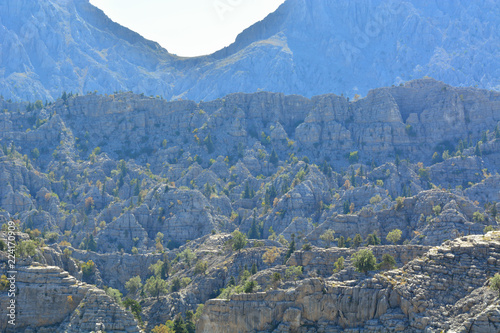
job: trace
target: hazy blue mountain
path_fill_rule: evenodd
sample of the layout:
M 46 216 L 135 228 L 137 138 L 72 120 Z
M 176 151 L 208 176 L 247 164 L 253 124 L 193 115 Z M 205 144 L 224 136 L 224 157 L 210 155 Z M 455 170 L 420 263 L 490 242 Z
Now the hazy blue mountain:
M 206 100 L 220 97 L 233 92 L 250 92 L 264 90 L 309 96 L 330 92 L 352 96 L 356 93 L 363 95 L 371 88 L 396 84 L 427 75 L 453 85 L 500 89 L 500 5 L 498 1 L 484 0 L 475 1 L 365 0 L 287 0 L 278 10 L 241 33 L 233 44 L 209 56 L 192 58 L 180 58 L 170 54 L 158 45 L 113 22 L 86 0 L 0 1 L 0 91 L 6 98 L 29 99 L 58 97 L 63 90 L 84 93 L 95 90 L 104 93 L 132 90 L 150 95 L 161 95 L 168 99 L 183 98 Z
M 65 90 L 82 93 L 89 91 L 112 92 L 116 90 L 138 90 L 150 93 L 157 91 L 169 94 L 173 80 L 169 68 L 172 57 L 156 43 L 146 40 L 139 35 L 113 22 L 101 11 L 85 0 L 27 0 L 5 1 L 1 0 L 0 8 L 0 91 L 6 98 L 31 99 L 57 97 Z
M 329 92 L 365 95 L 369 88 L 394 84 L 428 75 L 451 84 L 471 86 L 476 85 L 486 88 L 499 88 L 500 61 L 498 56 L 500 51 L 499 23 L 500 5 L 499 1 L 454 1 L 405 1 L 289 0 L 275 12 L 243 32 L 233 45 L 214 54 L 212 58 L 219 60 L 204 71 L 206 78 L 197 83 L 188 94 L 192 99 L 200 96 L 216 97 L 235 90 L 250 91 L 261 89 L 309 96 Z M 217 83 L 215 88 L 211 88 L 210 79 Z

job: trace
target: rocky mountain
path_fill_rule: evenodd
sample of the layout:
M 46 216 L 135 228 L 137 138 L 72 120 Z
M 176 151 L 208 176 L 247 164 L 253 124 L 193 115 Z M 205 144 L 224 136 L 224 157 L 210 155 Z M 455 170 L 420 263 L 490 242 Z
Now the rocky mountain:
M 453 87 L 430 78 L 370 91 L 365 98 L 351 100 L 331 93 L 310 98 L 276 93 L 233 94 L 209 102 L 171 101 L 132 93 L 65 95 L 50 104 L 0 100 L 0 306 L 7 304 L 8 223 L 15 225 L 21 304 L 34 315 L 24 318 L 17 331 L 62 332 L 106 330 L 112 332 L 166 329 L 179 314 L 201 331 L 290 332 L 362 329 L 375 332 L 469 329 L 496 333 L 495 296 L 484 284 L 498 271 L 496 264 L 497 233 L 482 234 L 498 228 L 500 140 L 500 94 L 483 89 Z M 353 256 L 361 249 L 371 250 L 378 263 L 393 259 L 365 274 L 354 271 Z M 250 301 L 266 310 L 239 317 Z M 47 293 L 30 306 L 29 299 L 41 285 Z M 38 317 L 37 307 L 41 302 L 58 303 Z
M 499 332 L 500 242 L 498 227 L 500 203 L 500 111 L 498 37 L 500 7 L 497 1 L 287 0 L 278 10 L 240 34 L 232 45 L 206 57 L 180 58 L 114 22 L 86 0 L 0 1 L 0 307 L 7 309 L 15 293 L 17 326 L 0 320 L 0 330 L 7 332 L 175 332 Z
M 108 330 L 114 332 L 124 332 L 137 333 L 142 332 L 137 322 L 130 313 L 122 308 L 108 295 L 104 291 L 82 282 L 70 275 L 60 267 L 47 265 L 44 257 L 38 259 L 42 264 L 28 260 L 24 260 L 17 263 L 16 279 L 14 283 L 17 289 L 16 300 L 17 311 L 17 316 L 15 328 L 5 320 L 0 321 L 0 328 L 5 332 L 85 332 Z M 5 309 L 9 306 L 11 297 L 5 292 L 0 293 L 0 303 Z M 4 252 L 0 252 L 2 256 L 0 260 L 5 263 L 8 259 Z
M 172 99 L 212 100 L 236 92 L 272 91 L 309 97 L 332 92 L 352 97 L 356 94 L 364 95 L 372 88 L 396 84 L 430 75 L 451 85 L 472 86 L 499 90 L 498 29 L 499 6 L 496 1 L 450 2 L 406 0 L 349 1 L 345 0 L 287 0 L 276 12 L 242 32 L 233 44 L 209 56 L 190 58 L 180 58 L 169 53 L 158 45 L 113 22 L 86 0 L 23 0 L 0 3 L 0 92 L 6 99 L 55 101 L 64 91 L 82 94 L 95 91 L 109 94 L 120 91 L 132 91 Z
M 207 302 L 196 332 L 347 332 L 356 331 L 383 332 L 496 332 L 500 329 L 498 295 L 485 286 L 488 277 L 497 272 L 500 245 L 498 232 L 480 236 L 462 237 L 434 248 L 398 269 L 362 277 L 353 276 L 352 267 L 348 267 L 326 279 L 315 277 L 304 279 L 301 283 L 290 288 L 279 288 L 265 292 L 233 295 L 230 299 L 216 299 Z M 312 258 L 317 254 L 317 250 L 300 254 Z
M 26 100 L 45 99 L 51 100 L 66 90 L 80 93 L 97 90 L 104 92 L 135 89 L 150 93 L 154 91 L 167 95 L 171 94 L 169 86 L 173 83 L 169 68 L 172 56 L 157 44 L 146 40 L 137 34 L 109 20 L 102 11 L 94 7 L 87 1 L 69 1 L 55 0 L 41 1 L 23 0 L 21 1 L 5 1 L 0 4 L 0 13 L 1 76 L 0 91 L 7 98 Z M 153 86 L 147 81 L 156 82 Z

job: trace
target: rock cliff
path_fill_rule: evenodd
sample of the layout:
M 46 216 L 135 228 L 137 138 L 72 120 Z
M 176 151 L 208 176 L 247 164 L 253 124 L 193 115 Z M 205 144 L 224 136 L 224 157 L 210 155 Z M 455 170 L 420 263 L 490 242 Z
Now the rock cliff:
M 35 263 L 31 265 L 16 267 L 15 281 L 16 293 L 15 297 L 17 313 L 15 326 L 9 325 L 6 320 L 2 320 L 0 326 L 3 332 L 90 332 L 104 329 L 109 332 L 142 332 L 131 314 L 117 306 L 113 300 L 102 291 L 79 281 L 58 267 L 50 266 L 43 266 Z M 7 308 L 10 299 L 7 292 L 2 291 L 0 295 L 0 304 L 3 308 Z M 6 258 L 2 257 L 2 266 L 6 266 Z M 7 274 L 6 269 L 2 267 L 1 274 Z
M 498 272 L 497 260 L 499 256 L 500 240 L 498 233 L 489 233 L 484 236 L 473 236 L 463 237 L 431 249 L 421 258 L 415 259 L 399 269 L 367 276 L 360 275 L 356 280 L 338 280 L 335 275 L 326 280 L 315 278 L 307 279 L 291 289 L 278 289 L 266 292 L 233 295 L 229 300 L 211 300 L 206 303 L 204 313 L 198 327 L 199 332 L 334 332 L 360 330 L 372 332 L 391 332 L 395 331 L 418 332 L 430 331 L 477 332 L 498 332 L 498 304 L 496 295 L 485 286 L 489 277 Z
M 255 304 L 274 294 L 290 311 L 266 310 L 246 318 L 231 318 L 240 312 L 227 309 L 233 330 L 255 322 L 260 330 L 319 330 L 328 331 L 356 329 L 351 323 L 362 322 L 365 330 L 384 331 L 404 329 L 419 331 L 435 322 L 448 323 L 440 329 L 452 329 L 473 318 L 448 307 L 470 302 L 462 293 L 440 300 L 442 317 L 428 306 L 430 322 L 426 313 L 412 318 L 404 309 L 418 301 L 401 288 L 398 298 L 390 281 L 401 279 L 391 273 L 370 274 L 371 283 L 353 269 L 350 258 L 358 245 L 380 244 L 372 249 L 379 263 L 387 253 L 394 257 L 397 266 L 410 265 L 434 247 L 448 241 L 463 242 L 462 238 L 498 229 L 498 164 L 500 160 L 499 93 L 471 88 L 455 88 L 431 79 L 412 81 L 403 86 L 375 89 L 365 98 L 353 101 L 332 94 L 309 98 L 274 93 L 234 94 L 210 102 L 170 101 L 129 93 L 103 95 L 67 96 L 47 105 L 0 101 L 0 221 L 2 225 L 0 252 L 4 255 L 9 220 L 20 232 L 17 238 L 26 267 L 57 266 L 57 274 L 75 276 L 70 286 L 81 285 L 82 293 L 56 294 L 79 297 L 74 310 L 46 314 L 45 322 L 37 325 L 33 316 L 23 327 L 44 330 L 134 330 L 136 325 L 128 314 L 97 288 L 103 288 L 119 302 L 118 292 L 135 301 L 135 314 L 148 330 L 198 308 L 198 304 L 234 304 L 212 298 L 253 299 L 253 294 L 239 295 L 245 289 L 263 292 Z M 495 312 L 494 305 L 471 307 L 479 327 L 487 327 L 486 316 Z M 343 311 L 324 319 L 307 314 L 319 305 L 334 305 Z M 474 281 L 464 280 L 475 289 L 471 296 L 491 305 L 493 294 Z M 306 290 L 335 290 L 314 302 L 294 297 Z M 251 240 L 241 249 L 232 248 L 234 230 L 239 230 Z M 366 306 L 365 299 L 348 302 L 347 296 L 359 289 L 374 305 Z M 334 274 L 333 263 L 343 256 L 346 268 Z M 415 285 L 429 294 L 427 281 L 416 277 Z M 294 280 L 290 273 L 294 266 L 302 266 L 303 272 Z M 401 230 L 401 239 L 386 239 L 396 229 Z M 132 291 L 125 285 L 133 278 L 138 290 Z M 155 280 L 162 285 L 158 295 L 151 287 Z M 220 324 L 209 319 L 207 331 Z M 286 318 L 273 323 L 271 317 Z M 78 281 L 96 284 L 92 288 Z

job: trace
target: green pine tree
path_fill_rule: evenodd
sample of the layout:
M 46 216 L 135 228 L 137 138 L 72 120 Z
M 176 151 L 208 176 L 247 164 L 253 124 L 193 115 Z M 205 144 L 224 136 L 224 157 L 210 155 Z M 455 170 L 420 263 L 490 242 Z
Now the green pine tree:
M 188 333 L 195 333 L 195 328 L 194 315 L 193 311 L 189 310 L 186 313 L 186 324 L 185 322 L 186 329 Z
M 295 251 L 295 234 L 292 234 L 291 236 L 292 240 L 289 245 L 289 247 L 284 259 L 284 263 L 286 263 L 286 262 Z
M 279 162 L 279 158 L 277 154 L 273 148 L 271 154 L 270 158 L 270 162 L 275 165 Z
M 173 329 L 175 333 L 188 333 L 188 331 L 181 315 L 179 313 L 174 320 L 174 324 Z
M 358 248 L 362 243 L 362 239 L 360 234 L 356 234 L 353 240 L 352 239 L 352 244 L 354 248 Z

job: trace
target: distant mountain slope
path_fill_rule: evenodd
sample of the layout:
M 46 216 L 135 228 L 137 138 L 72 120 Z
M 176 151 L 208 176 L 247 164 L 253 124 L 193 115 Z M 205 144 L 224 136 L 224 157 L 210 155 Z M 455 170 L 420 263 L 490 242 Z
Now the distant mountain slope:
M 500 71 L 499 52 L 500 39 L 498 34 L 500 5 L 497 1 L 449 1 L 444 3 L 437 1 L 365 1 L 289 0 L 274 13 L 242 33 L 233 45 L 215 54 L 219 60 L 204 71 L 206 77 L 192 88 L 188 96 L 218 97 L 218 92 L 229 93 L 234 85 L 244 91 L 266 90 L 300 94 L 307 96 L 330 92 L 365 95 L 371 87 L 395 84 L 428 75 L 454 85 L 478 85 L 487 89 L 500 87 L 499 75 Z M 205 80 L 217 82 L 217 91 L 208 85 Z
M 85 0 L 45 0 L 41 1 L 25 0 L 15 1 L 0 1 L 0 91 L 6 98 L 25 99 L 47 99 L 58 97 L 63 90 L 83 93 L 96 90 L 104 92 L 133 89 L 149 93 L 160 91 L 168 95 L 173 79 L 168 68 L 172 57 L 156 43 L 147 40 L 135 33 L 111 21 L 103 12 L 91 5 Z
M 365 95 L 370 88 L 395 84 L 427 75 L 456 86 L 477 86 L 488 89 L 500 89 L 500 37 L 497 32 L 500 26 L 500 4 L 496 1 L 430 1 L 358 0 L 287 0 L 276 12 L 242 32 L 233 44 L 209 56 L 193 58 L 177 58 L 158 45 L 113 22 L 86 0 L 24 0 L 0 4 L 0 92 L 7 98 L 23 99 L 56 98 L 63 90 L 84 93 L 95 90 L 106 94 L 119 90 L 141 92 L 151 95 L 161 95 L 168 99 L 183 98 L 206 100 L 217 98 L 233 92 L 252 92 L 263 90 L 310 96 L 332 92 L 352 96 L 357 93 Z

